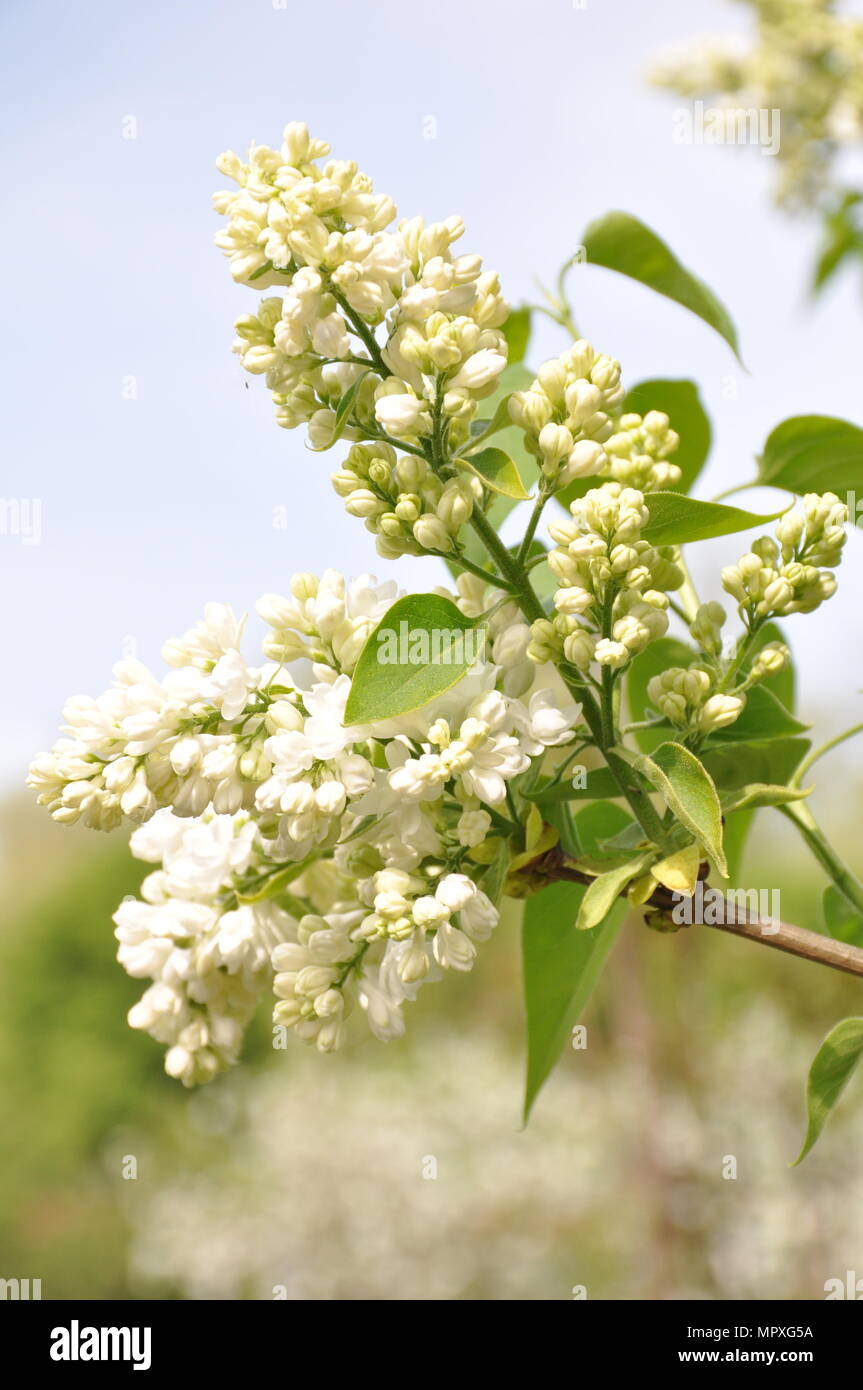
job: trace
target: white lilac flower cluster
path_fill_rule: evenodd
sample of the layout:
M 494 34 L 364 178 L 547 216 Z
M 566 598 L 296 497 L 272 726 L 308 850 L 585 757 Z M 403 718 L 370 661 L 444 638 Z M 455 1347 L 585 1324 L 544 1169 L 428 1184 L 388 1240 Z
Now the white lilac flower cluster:
M 294 575 L 288 594 L 265 593 L 256 608 L 266 627 L 260 664 L 250 665 L 240 648 L 244 625 L 227 605 L 209 604 L 202 621 L 162 649 L 169 673 L 159 678 L 139 661 L 120 661 L 108 692 L 67 701 L 62 738 L 32 762 L 28 782 L 57 821 L 107 830 L 130 820 L 134 855 L 158 866 L 116 915 L 119 958 L 131 975 L 151 981 L 129 1020 L 168 1046 L 166 1069 L 188 1085 L 207 1080 L 235 1061 L 257 1001 L 272 986 L 275 993 L 274 1041 L 291 1032 L 326 1053 L 340 1046 L 355 1002 L 379 1039 L 401 1036 L 404 1004 L 445 970 L 466 971 L 496 923 L 512 849 L 532 846 L 536 807 L 521 798 L 539 774 L 568 766 L 578 730 L 594 729 L 592 685 L 613 711 L 615 680 L 668 625 L 669 594 L 686 582 L 678 551 L 646 540 L 652 493 L 678 482 L 677 435 L 662 412 L 626 413 L 619 364 L 581 339 L 485 421 L 471 421 L 506 364 L 499 280 L 474 256 L 452 255 L 462 221 L 394 223 L 395 208 L 352 163 L 321 163 L 329 148 L 292 124 L 279 151 L 253 145 L 246 162 L 225 154 L 219 164 L 238 186 L 215 200 L 228 225 L 218 240 L 238 281 L 282 289 L 238 325 L 238 349 L 247 370 L 266 376 L 283 425 L 307 423 L 311 445 L 326 448 L 341 433 L 355 442 L 332 482 L 351 513 L 365 519 L 382 555 L 444 554 L 462 570 L 453 592 L 438 589 L 486 639 L 478 657 L 452 686 L 408 712 L 346 724 L 351 683 L 368 642 L 399 597 L 396 585 L 336 573 Z M 812 609 L 833 591 L 846 511 L 831 494 L 810 498 L 722 576 L 752 637 L 768 617 Z M 722 658 L 723 609 L 716 603 L 701 605 L 689 628 L 701 654 L 691 667 L 661 672 L 648 692 L 660 714 L 696 740 L 738 717 L 749 686 L 780 669 L 788 653 L 772 642 L 745 663 Z M 532 521 L 519 551 L 507 550 L 487 516 L 492 480 L 470 464 L 471 451 L 507 421 L 507 410 L 539 464 L 540 486 Z M 554 491 L 589 476 L 600 482 L 548 528 L 555 548 L 535 558 L 531 543 L 542 506 Z M 546 561 L 558 585 L 544 611 L 524 566 Z M 471 561 L 459 537 L 471 522 L 499 573 Z M 586 722 L 569 692 L 583 690 Z
M 506 363 L 506 343 L 500 328 L 509 311 L 495 273 L 483 271 L 480 257 L 451 252 L 465 227 L 457 216 L 427 226 L 420 217 L 392 224 L 397 211 L 391 198 L 374 194 L 371 180 L 348 161 L 317 162 L 329 155 L 329 145 L 312 138 L 304 124 L 287 125 L 280 150 L 253 145 L 246 163 L 230 151 L 219 158 L 218 167 L 238 184 L 237 191 L 215 194 L 214 206 L 228 224 L 215 240 L 228 257 L 235 280 L 253 287 L 283 289 L 237 322 L 235 348 L 248 372 L 264 376 L 275 401 L 278 422 L 288 429 L 306 423 L 313 448 L 328 448 L 340 434 L 348 438 L 388 437 L 416 443 L 441 419 L 462 443 L 479 400 L 491 392 Z M 339 419 L 336 406 L 354 388 L 350 418 Z M 379 343 L 374 330 L 385 323 L 385 339 Z
M 32 764 L 28 782 L 58 821 L 108 830 L 125 818 L 141 824 L 132 837 L 133 854 L 162 866 L 145 880 L 141 901 L 124 901 L 116 916 L 120 961 L 132 975 L 152 982 L 129 1021 L 168 1045 L 167 1070 L 187 1084 L 202 1082 L 236 1060 L 244 1028 L 275 970 L 276 1021 L 327 1052 L 341 1043 L 351 999 L 359 1000 L 377 1037 L 399 1036 L 402 1004 L 444 969 L 466 970 L 497 919 L 497 909 L 480 885 L 494 847 L 494 819 L 511 782 L 547 751 L 569 742 L 581 711 L 560 692 L 529 688 L 537 671 L 525 657 L 529 629 L 498 614 L 490 644 L 508 657 L 508 682 L 500 666 L 480 660 L 457 685 L 420 710 L 364 728 L 344 724 L 351 674 L 370 634 L 398 593 L 364 576 L 350 584 L 330 570 L 321 577 L 297 575 L 287 596 L 265 595 L 257 610 L 268 625 L 262 666 L 249 666 L 239 649 L 243 625 L 224 605 L 209 604 L 204 620 L 163 649 L 171 670 L 161 681 L 138 662 L 120 662 L 112 688 L 99 698 L 75 697 L 66 704 L 64 738 Z M 462 581 L 454 599 L 468 612 L 483 604 L 483 583 Z M 514 682 L 527 702 L 507 692 Z
M 863 139 L 863 21 L 858 17 L 837 13 L 833 0 L 746 0 L 756 20 L 756 37 L 753 45 L 715 40 L 685 46 L 653 66 L 650 76 L 653 84 L 688 97 L 716 101 L 710 117 L 719 119 L 718 138 L 739 143 L 741 126 L 751 113 L 780 113 L 781 133 L 776 151 L 779 170 L 776 201 L 791 208 L 817 204 L 830 186 L 838 153 Z

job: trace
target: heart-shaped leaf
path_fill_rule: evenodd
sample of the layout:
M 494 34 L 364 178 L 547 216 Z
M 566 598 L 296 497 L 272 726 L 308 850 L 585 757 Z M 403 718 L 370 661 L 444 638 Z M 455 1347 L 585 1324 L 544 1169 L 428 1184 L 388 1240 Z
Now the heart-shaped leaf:
M 863 508 L 856 505 L 856 498 L 863 500 L 863 429 L 845 420 L 829 416 L 808 415 L 789 418 L 776 427 L 768 438 L 758 464 L 759 481 L 800 494 L 810 491 L 820 493 L 831 491 L 844 499 L 848 493 L 855 494 L 850 519 L 859 525 L 863 519 Z
M 435 594 L 412 594 L 398 600 L 386 613 L 364 647 L 355 669 L 345 711 L 345 725 L 362 724 L 396 716 L 421 707 L 456 684 L 480 655 L 482 633 L 448 598 Z
M 690 310 L 716 330 L 726 341 L 740 361 L 736 329 L 726 309 L 708 287 L 684 267 L 661 238 L 637 218 L 623 211 L 612 211 L 589 225 L 582 240 L 586 261 L 608 268 L 633 278 Z

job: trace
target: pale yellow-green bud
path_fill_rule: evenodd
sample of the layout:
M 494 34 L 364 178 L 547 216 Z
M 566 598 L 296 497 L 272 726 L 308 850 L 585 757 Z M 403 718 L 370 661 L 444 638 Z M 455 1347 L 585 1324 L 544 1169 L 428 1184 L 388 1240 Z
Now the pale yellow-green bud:
M 581 670 L 587 670 L 593 659 L 596 640 L 594 636 L 583 629 L 579 629 L 578 631 L 567 636 L 564 641 L 564 655 L 566 660 Z
M 753 661 L 749 675 L 749 682 L 754 684 L 778 673 L 785 667 L 790 659 L 790 651 L 786 645 L 777 641 L 766 644 L 756 655 Z
M 594 439 L 577 441 L 570 451 L 560 476 L 563 485 L 577 478 L 593 476 L 603 471 L 608 459 L 601 444 Z
M 595 659 L 599 664 L 614 669 L 619 669 L 630 660 L 631 652 L 623 642 L 602 637 L 596 644 L 594 654 Z
M 363 519 L 383 513 L 387 510 L 387 504 L 383 502 L 372 492 L 366 489 L 357 489 L 346 499 L 345 508 L 349 515 Z
M 782 547 L 784 559 L 789 560 L 802 539 L 805 527 L 805 519 L 801 512 L 794 510 L 787 513 L 778 520 L 775 529 L 777 538 Z
M 552 621 L 547 619 L 538 619 L 531 625 L 531 636 L 526 653 L 527 657 L 532 661 L 538 664 L 544 664 L 559 657 L 562 652 L 563 644 Z
M 554 595 L 554 603 L 557 610 L 565 615 L 580 615 L 586 612 L 594 602 L 594 596 L 589 590 L 581 586 L 575 585 L 574 586 L 558 588 Z
M 272 764 L 262 745 L 258 744 L 244 750 L 239 759 L 238 766 L 240 774 L 246 779 L 253 782 L 261 782 L 271 775 Z
M 415 494 L 401 493 L 398 498 L 395 508 L 395 514 L 402 522 L 412 525 L 421 516 L 423 504 L 421 497 Z
M 470 518 L 473 508 L 473 499 L 472 490 L 467 479 L 452 479 L 445 486 L 436 508 L 437 515 L 449 532 L 455 534 Z
M 415 455 L 404 455 L 398 459 L 395 468 L 398 481 L 401 487 L 412 492 L 417 491 L 425 479 L 428 473 L 428 466 L 425 461 Z
M 695 618 L 690 626 L 691 635 L 705 651 L 717 656 L 721 652 L 722 644 L 721 630 L 726 620 L 726 613 L 721 604 L 715 601 L 710 601 L 699 606 Z
M 356 473 L 343 468 L 331 474 L 331 482 L 338 496 L 342 498 L 347 498 L 360 487 L 360 481 Z
M 705 734 L 733 723 L 739 716 L 744 706 L 745 702 L 742 697 L 723 694 L 715 694 L 707 699 L 702 708 L 699 716 L 698 727 Z
M 265 722 L 268 729 L 273 733 L 285 731 L 297 731 L 303 727 L 303 718 L 297 707 L 288 700 L 280 699 L 272 703 L 265 713 Z
M 752 551 L 766 566 L 775 567 L 779 558 L 779 548 L 774 540 L 768 536 L 763 536 L 756 539 L 752 544 Z
M 391 467 L 384 459 L 376 459 L 369 465 L 368 474 L 369 480 L 377 487 L 383 489 L 388 489 L 391 485 Z
M 424 549 L 446 552 L 452 548 L 452 541 L 445 525 L 436 515 L 427 513 L 420 517 L 412 528 L 414 537 L 419 545 Z

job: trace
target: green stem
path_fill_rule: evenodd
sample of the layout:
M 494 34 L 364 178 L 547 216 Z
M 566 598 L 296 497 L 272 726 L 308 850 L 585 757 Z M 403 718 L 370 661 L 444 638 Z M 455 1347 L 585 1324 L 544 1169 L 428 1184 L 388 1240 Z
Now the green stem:
M 753 625 L 739 643 L 734 657 L 717 685 L 717 692 L 725 692 L 733 681 L 741 667 L 749 655 L 760 630 L 768 619 L 754 619 Z
M 824 835 L 807 806 L 799 802 L 785 805 L 778 808 L 798 829 L 815 857 L 825 870 L 835 885 L 858 911 L 863 915 L 863 885 L 837 854 Z
M 802 786 L 802 780 L 811 767 L 823 756 L 846 740 L 863 730 L 863 723 L 859 723 L 833 737 L 809 753 L 800 764 L 789 783 L 790 787 L 798 787 Z
M 517 556 L 519 563 L 523 564 L 527 559 L 532 542 L 544 507 L 550 495 L 549 491 L 542 485 L 540 485 L 537 499 L 532 510 L 524 536 Z
M 509 593 L 513 592 L 509 583 L 502 580 L 499 576 L 475 563 L 459 553 L 448 553 L 437 550 L 430 550 L 426 552 L 440 558 L 449 563 L 456 564 L 480 578 L 489 585 L 506 589 Z
M 341 292 L 327 279 L 328 287 L 354 332 L 364 343 L 380 375 L 384 377 L 393 375 L 383 359 L 380 347 L 371 329 L 351 307 Z
M 734 494 L 745 490 L 749 490 L 762 485 L 758 479 L 754 479 L 745 483 L 734 485 L 722 491 L 709 500 L 713 503 L 717 503 Z
M 684 575 L 684 583 L 678 591 L 681 602 L 680 606 L 682 610 L 679 614 L 687 624 L 693 623 L 700 605 L 698 597 L 682 548 L 679 550 L 678 564 Z
M 632 782 L 630 770 L 625 761 L 615 756 L 610 746 L 615 741 L 606 737 L 605 723 L 599 704 L 580 676 L 576 678 L 561 666 L 561 675 L 571 694 L 581 703 L 584 716 L 597 747 L 603 755 L 616 782 L 647 837 L 663 847 L 668 835 L 648 795 Z M 470 523 L 504 578 L 510 583 L 524 615 L 530 623 L 546 617 L 545 611 L 531 584 L 524 567 L 500 539 L 483 513 L 475 508 Z

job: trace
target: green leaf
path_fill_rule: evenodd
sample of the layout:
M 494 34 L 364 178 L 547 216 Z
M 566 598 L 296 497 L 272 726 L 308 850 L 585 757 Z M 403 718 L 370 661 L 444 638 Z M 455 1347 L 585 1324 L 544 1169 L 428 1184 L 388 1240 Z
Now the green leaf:
M 787 783 L 811 747 L 810 740 L 803 738 L 779 738 L 770 740 L 735 743 L 731 742 L 701 749 L 702 760 L 716 785 L 724 790 L 740 789 L 753 781 L 781 785 Z
M 502 896 L 511 859 L 511 846 L 509 840 L 501 840 L 494 859 L 487 869 L 483 877 L 482 884 L 483 890 L 493 903 L 498 904 Z
M 583 244 L 587 262 L 618 271 L 642 283 L 693 312 L 717 331 L 726 341 L 740 361 L 736 329 L 725 308 L 709 288 L 680 263 L 667 245 L 648 227 L 632 215 L 622 211 L 612 211 L 590 225 L 584 235 Z
M 660 744 L 651 757 L 618 747 L 615 751 L 638 770 L 662 795 L 669 809 L 705 848 L 723 876 L 728 876 L 722 845 L 722 820 L 719 796 L 710 775 L 696 756 L 682 745 L 674 742 Z
M 863 946 L 863 915 L 855 908 L 835 885 L 831 883 L 826 887 L 823 898 L 823 908 L 825 923 L 832 938 L 860 947 Z
M 808 1127 L 803 1146 L 793 1166 L 800 1163 L 812 1148 L 820 1135 L 825 1123 L 859 1061 L 863 1047 L 863 1018 L 849 1018 L 836 1025 L 821 1044 L 810 1069 L 807 1085 Z
M 559 882 L 528 899 L 525 908 L 522 934 L 524 981 L 527 1022 L 527 1061 L 524 1118 L 526 1124 L 538 1094 L 559 1056 L 573 1026 L 579 1021 L 619 930 L 624 913 L 623 904 L 617 906 L 601 925 L 587 931 L 578 931 L 575 924 L 585 889 L 580 885 Z
M 741 871 L 745 846 L 755 815 L 755 810 L 745 810 L 729 814 L 725 818 L 723 840 L 730 880 L 736 885 Z
M 758 742 L 774 738 L 784 738 L 806 732 L 810 726 L 800 721 L 785 708 L 771 691 L 764 686 L 758 685 L 746 692 L 746 704 L 737 721 L 713 732 L 705 744 L 705 748 L 712 748 L 722 744 Z
M 781 511 L 770 514 L 757 514 L 735 507 L 697 500 L 676 492 L 660 491 L 646 495 L 645 502 L 650 514 L 648 522 L 642 531 L 642 538 L 656 546 L 684 544 L 747 530 L 772 521 L 782 515 Z
M 615 836 L 621 834 L 634 823 L 631 816 L 621 807 L 612 802 L 596 801 L 576 812 L 572 819 L 578 839 L 579 853 L 592 858 L 602 857 L 607 842 Z M 562 839 L 564 849 L 571 853 L 566 842 Z
M 510 365 L 522 362 L 526 355 L 531 333 L 531 311 L 529 307 L 524 306 L 511 310 L 508 317 L 502 326 L 502 331 L 506 340 L 508 349 L 508 361 Z
M 669 416 L 672 428 L 681 436 L 678 448 L 668 460 L 682 469 L 682 480 L 672 491 L 688 493 L 705 465 L 710 450 L 712 434 L 710 421 L 700 399 L 697 386 L 690 380 L 653 379 L 636 384 L 626 394 L 622 408 L 623 413 L 634 412 L 643 416 L 651 410 L 663 412 Z
M 606 917 L 629 883 L 647 866 L 650 856 L 643 854 L 600 875 L 589 884 L 580 905 L 576 926 L 578 930 L 587 930 L 597 927 Z
M 306 445 L 314 452 L 320 452 L 325 451 L 333 446 L 341 436 L 344 429 L 347 425 L 351 411 L 354 405 L 361 386 L 367 374 L 366 370 L 362 371 L 339 399 L 335 412 L 334 428 L 332 437 L 325 445 L 316 446 Z
M 807 791 L 797 788 L 791 788 L 781 785 L 752 782 L 721 797 L 722 812 L 727 815 L 733 812 L 749 808 L 783 805 L 807 796 Z
M 758 461 L 758 477 L 760 482 L 801 494 L 810 491 L 820 493 L 831 491 L 843 498 L 850 491 L 863 498 L 863 429 L 847 421 L 830 416 L 808 415 L 789 418 L 776 427 L 767 439 L 763 453 Z M 854 508 L 853 522 L 860 524 L 862 511 Z
M 340 399 L 335 412 L 335 432 L 334 439 L 338 438 L 347 421 L 365 376 L 366 372 L 361 372 Z
M 861 194 L 849 190 L 843 197 L 836 208 L 824 218 L 825 235 L 816 263 L 813 276 L 812 291 L 817 294 L 849 256 L 863 256 L 863 226 L 860 221 Z
M 459 465 L 467 468 L 480 478 L 483 483 L 494 492 L 516 500 L 526 500 L 530 495 L 525 489 L 515 462 L 502 450 L 495 447 L 489 447 L 467 457 L 462 456 L 457 460 Z
M 527 794 L 528 799 L 540 805 L 546 805 L 574 800 L 604 800 L 620 798 L 623 794 L 609 769 L 605 766 L 587 770 L 584 788 L 574 788 L 572 782 L 572 768 L 557 785 L 538 786 Z
M 434 594 L 412 594 L 398 600 L 386 613 L 364 647 L 354 673 L 344 716 L 346 725 L 360 724 L 392 717 L 419 708 L 457 683 L 476 659 L 476 643 L 465 636 L 475 626 L 448 598 Z

